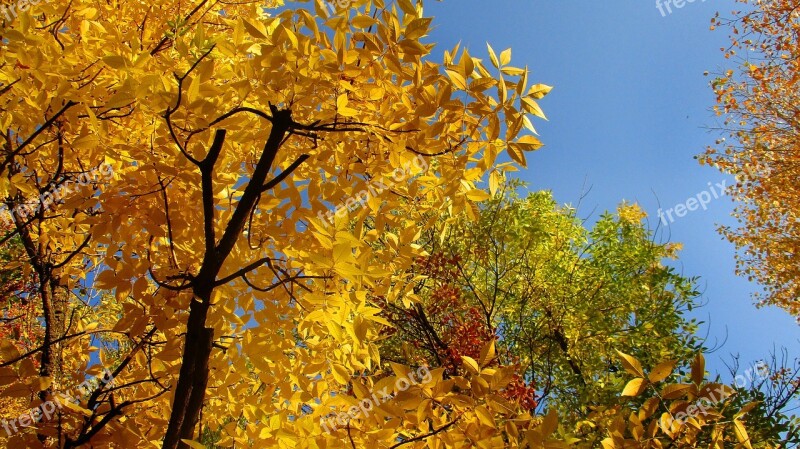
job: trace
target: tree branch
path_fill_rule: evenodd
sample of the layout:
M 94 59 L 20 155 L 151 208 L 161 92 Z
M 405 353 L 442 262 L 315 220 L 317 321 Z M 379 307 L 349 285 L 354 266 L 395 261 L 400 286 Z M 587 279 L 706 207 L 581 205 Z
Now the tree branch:
M 445 425 L 426 434 L 421 435 L 396 444 L 390 447 L 389 449 L 395 449 L 403 445 L 422 440 L 430 437 L 442 432 L 456 424 L 457 420 L 461 417 L 460 416 L 455 419 L 449 423 Z

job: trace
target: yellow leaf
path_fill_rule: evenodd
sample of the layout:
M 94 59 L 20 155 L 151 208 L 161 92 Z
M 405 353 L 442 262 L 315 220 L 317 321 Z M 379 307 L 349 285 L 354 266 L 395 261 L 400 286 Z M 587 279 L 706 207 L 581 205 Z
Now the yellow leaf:
M 550 92 L 553 88 L 550 86 L 543 84 L 536 84 L 532 86 L 529 91 L 527 95 L 535 99 L 541 99 Z
M 349 101 L 346 93 L 338 96 L 336 101 L 337 109 L 337 113 L 345 117 L 351 117 L 357 115 L 357 110 L 347 107 Z
M 455 71 L 448 69 L 447 68 L 446 72 L 453 83 L 458 89 L 465 90 L 467 89 L 467 85 L 465 80 L 463 76 Z
M 558 418 L 557 413 L 555 409 L 550 409 L 544 418 L 541 424 L 541 429 L 542 435 L 546 438 L 556 431 L 558 427 Z
M 199 77 L 194 77 L 191 81 L 187 90 L 186 99 L 190 105 L 198 99 L 200 91 L 200 87 L 201 81 Z
M 616 352 L 620 355 L 623 366 L 626 371 L 630 374 L 639 377 L 644 377 L 644 373 L 642 369 L 641 363 L 635 358 L 627 354 L 621 352 L 617 350 Z
M 98 10 L 95 8 L 87 7 L 89 8 L 84 8 L 78 11 L 77 10 L 77 14 L 85 18 L 85 19 L 92 20 L 96 18 L 98 14 Z
M 407 25 L 405 32 L 406 39 L 417 39 L 425 36 L 428 32 L 432 19 L 430 18 L 417 18 Z
M 133 93 L 129 90 L 123 88 L 118 91 L 107 100 L 105 107 L 110 109 L 113 108 L 120 108 L 128 105 L 135 101 L 136 99 Z
M 601 441 L 601 446 L 602 444 L 603 449 L 616 449 L 617 446 L 615 444 L 613 439 L 609 437 Z
M 705 377 L 705 362 L 704 357 L 699 352 L 691 364 L 691 378 L 693 382 L 697 385 L 701 384 Z
M 476 414 L 480 422 L 485 425 L 492 428 L 496 428 L 496 424 L 491 414 L 485 406 L 479 406 L 475 408 Z
M 21 383 L 14 383 L 3 390 L 2 389 L 2 393 L 4 398 L 19 398 L 30 397 L 33 392 L 27 384 Z
M 744 406 L 735 414 L 735 418 L 741 417 L 754 408 L 761 402 L 757 401 L 752 401 L 754 402 L 750 402 Z
M 261 23 L 257 22 L 250 21 L 249 19 L 245 18 L 243 22 L 245 30 L 252 36 L 258 38 L 264 39 L 268 37 L 266 29 Z
M 470 200 L 478 202 L 486 200 L 490 198 L 489 194 L 482 190 L 474 189 L 467 192 L 466 195 Z
M 676 362 L 675 360 L 671 360 L 662 363 L 656 366 L 649 375 L 648 378 L 651 382 L 655 383 L 660 382 L 667 378 L 672 372 L 675 366 Z
M 480 369 L 478 364 L 475 360 L 470 357 L 466 356 L 461 356 L 462 364 L 470 373 L 475 374 L 480 374 Z
M 675 399 L 684 397 L 688 394 L 692 387 L 692 385 L 688 384 L 671 384 L 664 387 L 661 394 L 664 399 Z
M 513 160 L 522 166 L 526 166 L 526 159 L 522 150 L 520 146 L 515 143 L 509 143 L 508 147 L 507 147 L 509 155 Z
M 397 0 L 397 3 L 400 7 L 403 12 L 410 15 L 416 15 L 416 9 L 410 0 Z
M 480 366 L 485 367 L 489 365 L 495 358 L 496 354 L 495 340 L 493 338 L 482 348 L 480 358 Z
M 476 92 L 481 92 L 489 88 L 494 86 L 498 83 L 496 79 L 490 78 L 479 78 L 471 81 L 469 85 L 469 90 Z
M 752 449 L 752 446 L 748 434 L 744 425 L 741 420 L 735 419 L 734 422 L 734 432 L 736 437 L 738 441 L 744 445 L 748 449 Z
M 491 62 L 496 68 L 500 68 L 500 64 L 496 55 L 494 51 L 491 46 L 487 43 L 487 46 Z
M 77 150 L 88 150 L 96 148 L 99 144 L 99 139 L 98 135 L 94 134 L 90 134 L 88 135 L 80 136 L 73 140 L 72 147 Z
M 628 382 L 623 391 L 621 395 L 624 396 L 629 396 L 633 397 L 637 396 L 642 393 L 645 389 L 647 385 L 645 379 L 641 378 L 635 378 Z
M 39 377 L 32 381 L 31 386 L 33 391 L 44 391 L 52 385 L 52 377 Z
M 198 442 L 186 439 L 181 439 L 181 441 L 189 446 L 194 449 L 206 449 L 206 446 Z
M 660 401 L 658 397 L 653 397 L 646 400 L 642 405 L 639 410 L 638 415 L 639 420 L 642 421 L 648 418 L 654 414 L 657 410 Z
M 515 143 L 517 143 L 523 150 L 530 151 L 536 150 L 542 148 L 543 144 L 540 140 L 535 137 L 531 135 L 525 135 L 518 139 Z
M 404 365 L 392 362 L 389 362 L 393 372 L 399 378 L 409 378 L 410 368 Z
M 12 341 L 8 339 L 3 339 L 0 343 L 0 357 L 3 361 L 7 361 L 18 358 L 20 355 L 19 351 Z
M 111 270 L 105 270 L 98 275 L 95 279 L 95 288 L 102 289 L 109 289 L 114 287 L 117 283 L 116 279 L 116 273 Z
M 529 98 L 525 97 L 522 100 L 522 106 L 525 111 L 543 119 L 547 120 L 546 116 L 540 106 L 533 100 Z
M 362 29 L 367 28 L 376 24 L 377 22 L 371 17 L 367 15 L 359 14 L 351 20 L 351 23 L 354 27 Z
M 0 367 L 0 388 L 10 384 L 14 382 L 18 379 L 17 375 L 13 368 L 9 366 L 5 367 Z
M 127 64 L 127 60 L 121 56 L 115 55 L 111 55 L 103 58 L 103 62 L 112 68 L 117 69 L 124 69 Z
M 422 44 L 418 40 L 407 39 L 402 39 L 397 45 L 402 49 L 404 53 L 417 56 L 426 54 L 429 50 Z
M 342 109 L 347 107 L 348 103 L 348 98 L 346 93 L 343 93 L 338 96 L 336 101 L 336 105 L 337 109 Z
M 338 363 L 332 363 L 332 373 L 336 381 L 344 385 L 348 384 L 351 378 L 351 375 L 348 369 L 344 366 Z
M 506 66 L 501 69 L 501 73 L 511 76 L 522 76 L 526 74 L 526 69 L 515 67 L 510 66 Z M 522 90 L 521 88 L 518 90 Z M 517 89 L 516 87 L 515 90 Z
M 501 52 L 500 59 L 499 57 L 500 64 L 504 66 L 510 63 L 511 59 L 512 52 L 511 48 L 509 48 Z
M 500 175 L 497 170 L 493 170 L 489 176 L 489 184 L 490 192 L 492 196 L 496 195 L 500 185 Z
M 295 34 L 292 30 L 287 27 L 282 27 L 281 29 L 282 35 L 284 35 L 287 37 L 291 44 L 291 48 L 296 49 L 298 48 L 299 42 Z

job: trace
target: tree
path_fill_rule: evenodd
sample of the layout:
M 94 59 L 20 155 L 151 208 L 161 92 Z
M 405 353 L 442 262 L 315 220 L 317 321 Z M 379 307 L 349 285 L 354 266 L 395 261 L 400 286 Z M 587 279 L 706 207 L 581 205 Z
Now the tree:
M 698 306 L 694 280 L 680 276 L 664 260 L 675 258 L 680 245 L 655 243 L 643 220 L 646 215 L 635 205 L 622 203 L 616 212 L 603 214 L 590 230 L 571 207 L 559 207 L 548 192 L 537 192 L 521 198 L 515 193 L 522 185 L 513 181 L 480 206 L 477 221 L 463 215 L 442 217 L 423 240 L 427 254 L 414 267 L 413 301 L 377 299 L 385 318 L 394 326 L 385 330 L 380 354 L 396 363 L 443 367 L 445 376 L 457 376 L 468 370 L 463 358 L 496 369 L 508 369 L 514 379 L 500 394 L 507 400 L 546 417 L 527 438 L 532 447 L 547 434 L 583 447 L 655 447 L 655 440 L 684 447 L 708 447 L 712 441 L 737 441 L 736 431 L 712 430 L 715 413 L 729 423 L 749 423 L 755 447 L 775 447 L 792 420 L 755 406 L 757 400 L 783 402 L 783 395 L 768 393 L 757 397 L 748 391 L 726 387 L 719 381 L 703 383 L 702 343 L 694 334 L 698 324 L 685 316 L 686 311 Z M 653 372 L 645 376 L 642 366 L 653 366 Z M 627 419 L 630 433 L 619 426 Z
M 26 208 L 15 224 L 43 287 L 39 298 L 44 306 L 45 340 L 32 354 L 4 354 L 2 366 L 13 369 L 18 383 L 30 382 L 18 368 L 35 355 L 49 368 L 38 375 L 39 402 L 50 401 L 53 377 L 88 375 L 91 352 L 113 367 L 115 387 L 101 386 L 80 404 L 63 411 L 57 423 L 40 423 L 36 440 L 23 430 L 10 443 L 56 445 L 67 448 L 85 445 L 148 445 L 163 439 L 163 448 L 185 447 L 208 427 L 222 428 L 227 443 L 273 445 L 314 441 L 424 439 L 477 415 L 466 404 L 453 408 L 431 403 L 430 415 L 394 424 L 381 435 L 321 434 L 316 419 L 355 380 L 384 368 L 371 340 L 378 326 L 374 309 L 365 304 L 365 293 L 392 295 L 403 290 L 402 274 L 420 252 L 413 242 L 424 227 L 394 216 L 393 209 L 414 207 L 415 215 L 468 209 L 482 194 L 474 186 L 505 148 L 517 163 L 524 163 L 524 152 L 542 145 L 522 129 L 532 129 L 528 115 L 543 115 L 536 102 L 549 88 L 527 83 L 527 70 L 510 66 L 511 51 L 489 52 L 490 66 L 456 47 L 438 65 L 427 58 L 433 45 L 421 42 L 431 25 L 421 7 L 404 0 L 388 8 L 380 1 L 360 1 L 333 13 L 319 0 L 313 13 L 295 5 L 266 14 L 259 3 L 161 2 L 154 6 L 140 3 L 46 2 L 21 8 L 4 22 L 1 56 L 3 153 L 1 194 Z M 113 177 L 56 202 L 46 195 L 102 163 L 113 168 Z M 95 313 L 77 324 L 63 319 L 77 309 L 68 299 L 86 289 L 104 302 L 85 304 Z M 361 224 L 369 219 L 380 232 L 385 225 L 408 228 L 400 234 L 367 233 Z M 98 354 L 91 346 L 95 334 L 112 343 Z M 386 238 L 393 244 L 374 252 L 368 242 Z M 420 155 L 434 169 L 423 172 L 411 162 Z M 82 283 L 86 270 L 96 270 L 87 286 Z M 247 417 L 246 426 L 221 418 Z
M 464 217 L 441 221 L 441 228 L 430 231 L 425 250 L 431 255 L 417 265 L 425 279 L 414 289 L 424 300 L 416 309 L 406 310 L 399 304 L 389 305 L 390 321 L 397 323 L 385 357 L 399 357 L 400 343 L 409 341 L 428 355 L 424 357 L 429 365 L 448 365 L 454 353 L 466 352 L 475 359 L 490 335 L 498 338 L 498 357 L 520 368 L 520 376 L 539 388 L 540 409 L 556 407 L 561 417 L 584 418 L 591 404 L 604 403 L 618 396 L 621 370 L 615 350 L 633 354 L 654 365 L 665 357 L 688 361 L 702 347 L 693 334 L 697 324 L 682 315 L 697 304 L 693 280 L 683 278 L 661 260 L 677 255 L 677 244 L 656 244 L 642 222 L 643 213 L 634 205 L 621 205 L 617 215 L 604 214 L 590 231 L 584 228 L 574 209 L 558 207 L 549 192 L 538 192 L 519 199 L 513 191 L 519 185 L 510 182 L 505 192 L 482 204 L 479 218 L 474 222 Z M 419 357 L 419 351 L 407 351 L 403 359 Z
M 7 344 L 15 345 L 18 350 L 25 351 L 35 348 L 41 343 L 41 329 L 35 319 L 41 312 L 37 310 L 37 304 L 33 287 L 34 281 L 29 274 L 24 271 L 24 251 L 18 238 L 9 238 L 8 242 L 0 248 L 0 262 L 3 267 L 0 272 L 0 308 L 2 312 L 0 318 L 0 340 Z M 9 235 L 10 227 L 5 224 L 0 227 L 0 234 Z
M 434 368 L 383 361 L 377 343 L 387 323 L 375 301 L 414 303 L 414 263 L 426 255 L 421 240 L 443 215 L 479 217 L 476 203 L 490 198 L 478 185 L 487 174 L 493 187 L 503 172 L 525 163 L 525 152 L 542 146 L 533 135 L 532 116 L 544 116 L 537 102 L 551 89 L 541 84 L 528 85 L 528 70 L 510 66 L 511 52 L 488 49 L 486 62 L 457 47 L 445 53 L 442 64 L 431 61 L 426 35 L 431 25 L 420 2 L 359 0 L 335 7 L 316 0 L 313 14 L 299 2 L 140 2 L 75 1 L 26 3 L 6 16 L 0 42 L 0 138 L 0 195 L 14 214 L 12 231 L 24 247 L 24 269 L 35 273 L 44 334 L 40 345 L 25 353 L 3 345 L 0 382 L 4 397 L 16 392 L 41 412 L 79 381 L 86 391 L 31 426 L 20 423 L 5 443 L 11 447 L 203 447 L 199 440 L 222 447 L 519 447 L 564 446 L 574 432 L 558 426 L 555 412 L 539 417 L 509 393 L 515 370 L 493 362 L 491 340 L 480 348 L 484 356 L 474 360 L 475 346 L 454 354 L 452 366 Z M 637 403 L 590 415 L 612 448 L 627 431 L 618 424 Z M 669 421 L 664 432 L 651 425 L 652 438 L 681 438 L 683 448 L 696 445 L 693 427 Z M 741 424 L 718 423 L 710 414 L 698 426 L 707 430 L 714 423 L 719 440 L 743 439 Z M 647 385 L 640 362 L 625 354 L 623 363 L 636 385 Z M 703 367 L 695 364 L 695 383 L 666 399 L 701 394 Z M 470 334 L 464 314 L 456 319 L 455 335 Z M 105 367 L 114 382 L 86 383 Z M 657 364 L 650 383 L 662 383 L 668 370 Z M 513 164 L 496 163 L 505 149 Z M 586 440 L 584 447 L 598 446 L 596 438 Z
M 0 292 L 0 346 L 1 350 L 5 353 L 11 352 L 28 351 L 40 345 L 42 340 L 42 329 L 36 319 L 41 313 L 35 300 L 34 281 L 24 270 L 24 251 L 19 240 L 10 238 L 0 249 Z M 3 396 L 0 400 L 0 410 L 2 414 L 16 416 L 26 408 L 27 401 L 21 398 Z M 7 236 L 11 230 L 7 220 L 0 227 L 0 233 Z M 31 368 L 36 369 L 36 361 L 34 361 Z M 7 375 L 7 371 L 2 374 Z
M 729 369 L 736 393 L 732 399 L 736 407 L 740 408 L 752 403 L 756 404 L 748 415 L 747 421 L 752 441 L 769 443 L 782 447 L 798 447 L 800 443 L 800 418 L 794 414 L 798 408 L 798 398 L 800 398 L 800 359 L 790 360 L 787 349 L 783 348 L 780 353 L 773 352 L 766 361 L 760 361 L 743 370 L 738 357 L 734 357 Z
M 712 28 L 722 26 L 731 31 L 731 46 L 725 50 L 725 56 L 737 65 L 715 79 L 712 84 L 717 97 L 716 113 L 724 118 L 723 128 L 732 138 L 732 142 L 718 141 L 718 147 L 708 149 L 701 162 L 713 165 L 737 179 L 730 192 L 739 204 L 734 214 L 740 224 L 739 228 L 724 227 L 720 230 L 737 248 L 737 272 L 763 285 L 765 291 L 757 296 L 760 305 L 776 305 L 796 316 L 800 316 L 797 298 L 800 293 L 800 258 L 800 220 L 798 216 L 800 192 L 797 183 L 800 155 L 800 124 L 798 64 L 800 60 L 800 43 L 798 39 L 798 2 L 793 0 L 758 1 L 742 0 L 745 10 L 734 11 L 732 19 L 714 18 Z

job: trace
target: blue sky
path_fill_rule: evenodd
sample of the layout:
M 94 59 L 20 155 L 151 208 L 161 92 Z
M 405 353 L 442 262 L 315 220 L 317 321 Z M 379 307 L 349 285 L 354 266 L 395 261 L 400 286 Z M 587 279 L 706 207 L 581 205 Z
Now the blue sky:
M 460 41 L 474 56 L 487 58 L 486 41 L 498 51 L 509 47 L 513 49 L 512 65 L 531 68 L 530 81 L 556 86 L 541 103 L 550 121 L 535 123 L 546 147 L 528 156 L 528 168 L 519 175 L 534 189 L 550 189 L 559 202 L 576 204 L 587 187 L 592 187 L 579 208 L 579 216 L 596 218 L 603 209 L 614 209 L 622 199 L 638 202 L 650 216 L 651 227 L 658 225 L 657 209 L 669 209 L 709 189 L 709 185 L 731 180 L 714 169 L 701 166 L 693 158 L 720 135 L 710 129 L 719 122 L 710 110 L 715 101 L 704 71 L 717 72 L 728 66 L 719 48 L 727 44 L 727 30 L 709 31 L 709 22 L 717 10 L 727 12 L 734 8 L 733 1 L 694 1 L 663 17 L 653 1 L 632 0 L 599 2 L 580 0 L 505 0 L 501 1 L 453 0 L 426 3 L 426 14 L 435 16 L 431 41 L 437 43 L 436 56 Z M 773 346 L 787 346 L 792 357 L 800 355 L 800 330 L 791 316 L 775 308 L 756 309 L 749 295 L 759 287 L 734 275 L 734 249 L 715 231 L 717 224 L 736 224 L 729 214 L 734 204 L 726 197 L 711 201 L 707 209 L 690 212 L 662 229 L 664 238 L 685 244 L 678 266 L 686 276 L 701 276 L 700 285 L 706 305 L 694 315 L 707 322 L 701 329 L 701 335 L 708 333 L 709 348 L 728 340 L 716 353 L 707 355 L 710 370 L 726 371 L 721 361 L 730 359 L 729 353 L 740 354 L 744 363 L 766 357 Z

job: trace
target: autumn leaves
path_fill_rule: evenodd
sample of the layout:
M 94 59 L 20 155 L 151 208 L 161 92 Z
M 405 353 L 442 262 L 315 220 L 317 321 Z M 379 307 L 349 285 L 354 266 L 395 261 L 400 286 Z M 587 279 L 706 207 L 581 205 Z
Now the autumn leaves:
M 347 216 L 349 212 L 353 212 L 370 202 L 371 199 L 378 198 L 395 184 L 406 181 L 410 178 L 425 172 L 430 167 L 423 156 L 418 155 L 410 161 L 405 162 L 402 166 L 397 168 L 391 173 L 391 177 L 382 177 L 378 176 L 368 180 L 367 187 L 337 205 L 326 213 L 323 219 L 323 211 L 318 211 L 318 218 L 323 222 L 327 221 L 330 225 L 334 223 L 334 218 L 343 218 Z
M 560 447 L 567 436 L 555 413 L 536 416 L 536 384 L 525 367 L 567 373 L 571 378 L 597 362 L 599 342 L 576 347 L 573 337 L 587 328 L 570 315 L 547 319 L 547 344 L 495 347 L 497 324 L 486 317 L 490 304 L 466 304 L 467 285 L 479 292 L 498 284 L 454 283 L 428 291 L 434 272 L 421 273 L 418 261 L 437 253 L 452 229 L 487 217 L 478 204 L 496 199 L 509 172 L 526 163 L 526 153 L 540 148 L 533 121 L 546 118 L 539 102 L 552 88 L 529 80 L 529 69 L 512 65 L 510 50 L 450 48 L 438 63 L 426 38 L 434 20 L 424 15 L 422 2 L 354 0 L 349 9 L 333 12 L 321 1 L 265 10 L 262 4 L 169 1 L 102 3 L 78 0 L 44 10 L 53 23 L 26 16 L 2 45 L 3 118 L 10 161 L 40 175 L 18 179 L 4 171 L 11 194 L 33 191 L 36 180 L 79 169 L 78 161 L 111 159 L 124 182 L 112 183 L 93 199 L 101 208 L 64 207 L 64 214 L 23 224 L 15 214 L 15 226 L 26 232 L 27 264 L 35 261 L 43 289 L 37 293 L 48 334 L 42 353 L 31 353 L 49 367 L 42 378 L 83 370 L 90 352 L 122 369 L 114 386 L 59 414 L 59 424 L 13 435 L 10 445 L 63 442 L 62 447 L 345 447 L 374 448 L 407 446 L 454 447 Z M 502 320 L 519 340 L 536 333 L 530 313 L 570 311 L 576 306 L 526 289 L 543 281 L 563 298 L 580 298 L 607 271 L 612 284 L 634 268 L 614 271 L 611 262 L 585 273 L 572 285 L 560 277 L 570 270 L 555 263 L 538 282 L 519 282 L 537 274 L 540 262 L 579 261 L 558 250 L 565 242 L 549 240 L 548 253 L 532 258 L 515 245 L 569 235 L 582 239 L 568 216 L 533 222 L 550 203 L 532 201 L 493 235 L 541 228 L 536 237 L 506 241 L 513 260 L 533 263 L 498 286 L 518 303 L 504 305 Z M 597 301 L 606 307 L 651 304 L 655 294 L 632 281 Z M 492 258 L 491 236 L 479 239 L 485 253 L 446 258 L 454 266 L 467 259 L 485 268 Z M 552 348 L 558 364 L 539 368 L 539 347 Z M 610 220 L 604 244 L 630 223 Z M 660 248 L 641 256 L 651 267 L 660 257 Z M 15 135 L 34 136 L 33 143 L 20 149 Z M 531 348 L 532 353 L 505 354 L 513 347 Z M 45 388 L 30 394 L 39 400 L 50 397 Z M 383 330 L 406 328 L 390 340 Z M 660 271 L 651 288 L 671 276 Z M 415 359 L 430 348 L 428 363 Z M 652 248 L 641 244 L 624 255 Z M 100 274 L 86 279 L 87 266 Z M 396 307 L 397 318 L 383 312 Z
M 721 233 L 737 247 L 737 273 L 761 284 L 765 288 L 754 297 L 761 305 L 775 305 L 800 318 L 800 236 L 800 191 L 797 180 L 800 175 L 800 120 L 800 95 L 797 60 L 800 56 L 800 25 L 797 0 L 778 0 L 762 1 L 742 0 L 743 6 L 728 19 L 718 15 L 711 20 L 711 27 L 729 32 L 730 45 L 722 48 L 725 57 L 734 62 L 731 68 L 717 75 L 711 82 L 716 98 L 715 113 L 723 119 L 721 129 L 730 139 L 719 139 L 714 147 L 709 147 L 701 161 L 735 177 L 737 182 L 730 188 L 731 196 L 738 202 L 734 215 L 739 226 L 721 228 Z
M 26 12 L 32 6 L 36 5 L 45 0 L 19 0 L 15 3 L 0 5 L 0 19 L 4 19 L 4 26 L 15 20 L 19 14 Z
M 394 381 L 394 385 L 387 385 L 385 381 L 380 383 L 381 388 L 377 390 L 370 395 L 367 395 L 355 405 L 350 407 L 347 412 L 340 412 L 338 415 L 328 416 L 320 418 L 321 426 L 325 432 L 330 433 L 339 427 L 348 426 L 350 419 L 363 418 L 368 418 L 371 413 L 377 413 L 376 409 L 382 404 L 393 399 L 394 392 L 401 393 L 406 391 L 412 386 L 426 384 L 432 381 L 433 377 L 428 367 L 422 366 L 417 369 L 416 372 L 410 371 L 406 376 L 397 378 L 393 377 L 386 378 L 390 381 Z
M 755 401 L 746 404 L 737 410 L 734 401 L 727 401 L 737 392 L 729 386 L 718 383 L 705 382 L 705 358 L 699 353 L 691 363 L 689 376 L 683 376 L 687 383 L 669 383 L 657 388 L 660 384 L 673 375 L 676 365 L 674 360 L 664 362 L 654 367 L 650 373 L 646 375 L 640 362 L 634 357 L 617 351 L 626 372 L 635 377 L 627 383 L 621 396 L 634 397 L 640 396 L 646 389 L 653 389 L 656 395 L 646 400 L 636 414 L 632 413 L 628 418 L 628 425 L 635 441 L 644 441 L 659 429 L 674 441 L 684 444 L 691 442 L 682 434 L 687 427 L 698 429 L 712 425 L 716 428 L 711 434 L 711 447 L 721 447 L 726 440 L 722 431 L 726 423 L 730 427 L 735 438 L 741 447 L 752 449 L 754 443 L 761 443 L 751 439 L 744 425 L 745 415 L 759 404 Z M 626 441 L 617 431 L 603 441 L 603 448 L 625 447 Z M 646 429 L 642 423 L 649 417 L 656 417 Z M 760 376 L 767 376 L 762 366 L 757 371 Z M 725 422 L 725 415 L 732 415 L 730 422 Z M 665 410 L 658 415 L 659 408 Z
M 111 387 L 113 384 L 114 377 L 111 371 L 104 367 L 102 374 L 86 380 L 76 387 L 78 391 L 77 394 L 66 394 L 62 392 L 57 392 L 52 399 L 43 403 L 12 420 L 0 420 L 3 428 L 9 437 L 20 431 L 20 430 L 33 425 L 42 421 L 46 423 L 57 416 L 57 412 L 62 410 L 64 406 L 73 407 L 86 401 L 98 386 L 106 386 Z
M 0 208 L 0 216 L 6 225 L 14 223 L 14 218 L 11 214 L 16 215 L 20 220 L 25 221 L 40 211 L 48 211 L 57 204 L 64 202 L 73 191 L 72 186 L 76 188 L 97 184 L 102 180 L 108 181 L 113 175 L 113 166 L 105 163 L 88 171 L 77 174 L 74 180 L 67 178 L 50 189 L 41 193 L 38 197 L 33 200 L 23 200 L 10 212 L 4 203 Z M 14 177 L 10 182 L 14 183 Z M 101 173 L 104 179 L 100 177 Z

